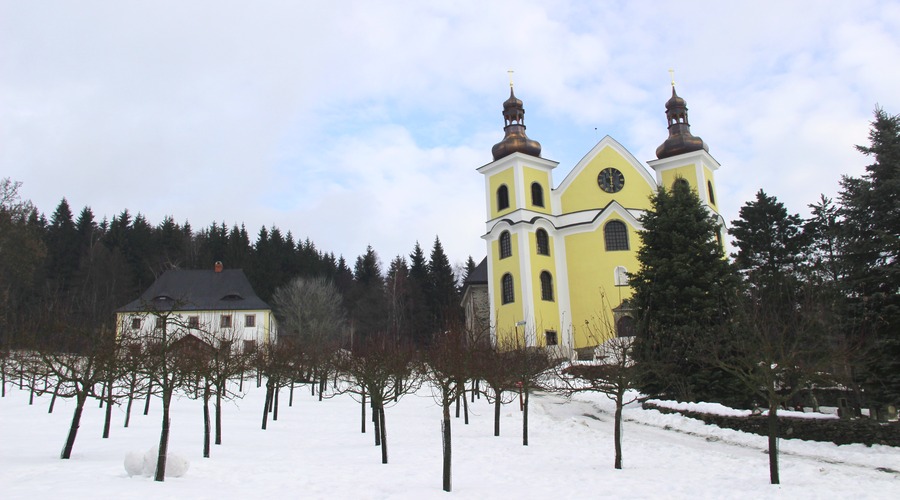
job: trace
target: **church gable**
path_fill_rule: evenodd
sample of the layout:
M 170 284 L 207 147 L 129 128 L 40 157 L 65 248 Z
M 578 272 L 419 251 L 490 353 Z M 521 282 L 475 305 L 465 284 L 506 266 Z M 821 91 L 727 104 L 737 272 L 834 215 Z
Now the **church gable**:
M 607 135 L 573 168 L 554 193 L 559 202 L 560 213 L 569 213 L 603 208 L 614 200 L 626 207 L 643 209 L 647 207 L 649 196 L 657 189 L 655 180 L 634 156 L 615 140 Z

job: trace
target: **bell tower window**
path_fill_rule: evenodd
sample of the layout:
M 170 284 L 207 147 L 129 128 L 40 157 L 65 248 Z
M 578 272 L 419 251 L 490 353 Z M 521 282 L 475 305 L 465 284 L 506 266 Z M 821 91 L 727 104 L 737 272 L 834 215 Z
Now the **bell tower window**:
M 497 210 L 501 211 L 509 208 L 509 196 L 508 187 L 505 185 L 501 185 L 498 189 L 496 194 L 497 200 Z
M 550 256 L 549 247 L 549 240 L 547 232 L 542 228 L 537 229 L 535 234 L 536 238 L 536 246 L 537 254 L 541 255 Z
M 544 199 L 543 188 L 538 182 L 534 182 L 531 186 L 532 205 L 540 207 L 544 207 Z
M 510 273 L 505 273 L 502 278 L 502 304 L 506 304 L 514 302 L 514 295 L 513 278 Z
M 509 231 L 503 231 L 500 236 L 499 241 L 499 246 L 500 258 L 503 259 L 512 256 L 511 245 L 511 237 Z

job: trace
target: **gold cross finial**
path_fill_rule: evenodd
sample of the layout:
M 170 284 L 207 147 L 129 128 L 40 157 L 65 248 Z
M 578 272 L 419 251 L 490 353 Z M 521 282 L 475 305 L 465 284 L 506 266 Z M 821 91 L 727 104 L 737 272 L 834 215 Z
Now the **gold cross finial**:
M 671 80 L 671 84 L 673 88 L 675 87 L 674 72 L 675 72 L 674 69 L 670 68 L 668 71 L 670 74 Z
M 510 83 L 510 87 L 513 88 L 513 76 L 514 70 L 508 70 L 509 77 Z

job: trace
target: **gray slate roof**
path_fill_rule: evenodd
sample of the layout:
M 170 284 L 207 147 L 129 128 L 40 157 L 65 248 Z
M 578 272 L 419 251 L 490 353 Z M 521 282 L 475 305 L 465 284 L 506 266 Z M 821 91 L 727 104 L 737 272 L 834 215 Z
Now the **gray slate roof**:
M 473 270 L 468 277 L 463 286 L 469 285 L 486 284 L 488 283 L 487 265 L 486 256 Z
M 117 312 L 142 312 L 152 310 L 162 311 L 175 310 L 181 311 L 204 310 L 249 310 L 272 309 L 269 305 L 257 296 L 242 269 L 225 269 L 218 273 L 213 270 L 169 270 L 162 275 L 136 300 L 120 308 Z

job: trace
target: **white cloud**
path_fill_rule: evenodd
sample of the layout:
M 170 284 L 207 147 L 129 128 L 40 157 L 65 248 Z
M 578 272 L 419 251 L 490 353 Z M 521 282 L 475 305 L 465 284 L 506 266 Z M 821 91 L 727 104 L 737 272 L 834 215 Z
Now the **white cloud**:
M 900 7 L 890 2 L 789 2 L 592 3 L 571 1 L 341 3 L 247 2 L 0 2 L 0 174 L 24 182 L 22 193 L 49 214 L 63 195 L 77 208 L 88 205 L 108 217 L 127 208 L 157 222 L 167 213 L 201 227 L 213 222 L 246 223 L 249 232 L 274 224 L 351 260 L 371 243 L 385 261 L 410 251 L 416 239 L 427 249 L 438 234 L 453 262 L 483 254 L 484 184 L 474 169 L 490 160 L 490 146 L 502 137 L 501 103 L 506 97 L 506 69 L 515 69 L 516 94 L 525 102 L 529 136 L 543 143 L 545 156 L 558 161 L 557 183 L 602 135 L 611 134 L 644 161 L 666 137 L 663 105 L 669 94 L 667 69 L 675 67 L 679 93 L 688 100 L 693 131 L 709 143 L 711 153 L 724 165 L 717 175 L 726 220 L 761 187 L 799 213 L 822 192 L 834 194 L 841 173 L 858 175 L 869 161 L 851 147 L 864 142 L 875 103 L 899 113 Z

